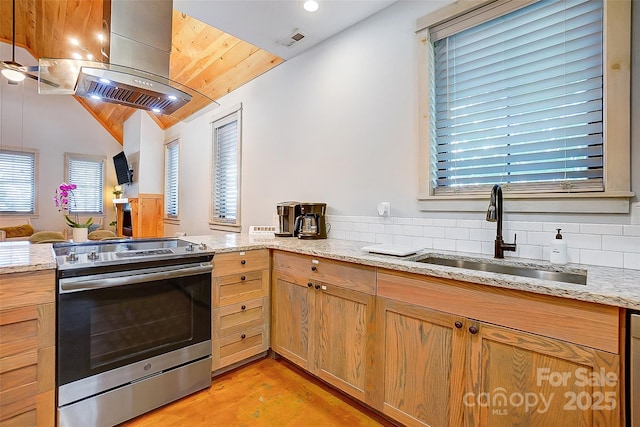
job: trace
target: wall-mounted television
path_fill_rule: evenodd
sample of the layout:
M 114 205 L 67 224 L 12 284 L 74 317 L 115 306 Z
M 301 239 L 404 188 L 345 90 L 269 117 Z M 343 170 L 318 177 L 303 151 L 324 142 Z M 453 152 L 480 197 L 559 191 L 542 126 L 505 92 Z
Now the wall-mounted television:
M 132 179 L 133 172 L 130 168 L 126 157 L 123 151 L 113 157 L 113 158 L 117 179 L 119 185 L 131 183 Z

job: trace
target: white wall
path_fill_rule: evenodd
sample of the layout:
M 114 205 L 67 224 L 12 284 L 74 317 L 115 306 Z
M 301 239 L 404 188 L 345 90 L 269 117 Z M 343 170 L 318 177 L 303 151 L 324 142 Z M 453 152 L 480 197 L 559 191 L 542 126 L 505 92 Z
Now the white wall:
M 392 216 L 409 218 L 448 217 L 468 219 L 481 218 L 478 214 L 453 212 L 433 214 L 418 211 L 416 199 L 418 192 L 418 162 L 417 125 L 418 85 L 415 32 L 415 19 L 446 3 L 402 1 L 268 72 L 219 100 L 221 110 L 241 102 L 243 106 L 242 192 L 242 223 L 246 232 L 249 225 L 271 225 L 276 202 L 290 200 L 326 202 L 331 215 L 375 216 L 378 201 L 390 201 Z M 210 121 L 215 111 L 169 130 L 168 139 L 181 135 L 180 227 L 166 227 L 168 234 L 178 230 L 193 234 L 208 233 L 209 184 L 204 170 L 209 170 Z M 506 219 L 521 220 L 606 223 L 629 223 L 629 215 L 569 215 L 543 216 L 511 215 Z M 633 164 L 636 172 L 640 163 L 638 130 L 635 128 Z M 633 189 L 640 190 L 640 175 L 635 173 Z M 636 107 L 632 116 L 637 119 L 639 115 Z M 639 85 L 634 85 L 637 100 Z
M 165 132 L 157 126 L 146 111 L 138 110 L 127 119 L 123 126 L 123 148 L 129 164 L 134 171 L 133 184 L 123 185 L 124 197 L 137 197 L 140 193 L 147 194 L 158 194 L 164 192 L 164 144 Z
M 36 82 L 29 79 L 18 85 L 8 85 L 6 78 L 0 78 L 0 147 L 15 147 L 35 149 L 39 150 L 39 175 L 37 191 L 38 214 L 31 219 L 35 229 L 42 230 L 65 230 L 65 224 L 62 214 L 58 212 L 53 203 L 55 188 L 65 179 L 64 164 L 64 152 L 106 156 L 105 215 L 104 225 L 115 219 L 115 213 L 111 204 L 113 187 L 116 181 L 112 157 L 122 150 L 122 146 L 76 101 L 70 96 L 48 95 L 38 95 Z M 33 64 L 33 58 L 20 48 L 16 50 L 16 60 L 23 64 Z M 0 54 L 3 59 L 11 56 L 10 46 L 0 42 Z

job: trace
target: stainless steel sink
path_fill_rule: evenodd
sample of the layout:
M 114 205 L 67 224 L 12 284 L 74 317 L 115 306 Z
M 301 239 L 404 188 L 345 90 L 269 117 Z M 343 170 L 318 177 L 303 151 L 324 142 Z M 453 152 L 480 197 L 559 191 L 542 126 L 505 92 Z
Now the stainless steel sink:
M 417 262 L 454 267 L 474 270 L 528 277 L 539 279 L 585 285 L 587 280 L 586 272 L 582 273 L 563 272 L 543 270 L 532 267 L 507 265 L 489 262 L 485 262 L 429 256 L 416 260 Z

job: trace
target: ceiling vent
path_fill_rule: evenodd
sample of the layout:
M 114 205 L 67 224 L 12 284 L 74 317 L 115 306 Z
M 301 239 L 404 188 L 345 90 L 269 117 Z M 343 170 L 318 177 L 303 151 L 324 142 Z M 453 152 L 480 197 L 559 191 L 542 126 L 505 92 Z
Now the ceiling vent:
M 304 33 L 302 33 L 299 29 L 295 28 L 289 36 L 276 42 L 279 45 L 287 47 L 290 47 L 304 39 L 306 37 Z

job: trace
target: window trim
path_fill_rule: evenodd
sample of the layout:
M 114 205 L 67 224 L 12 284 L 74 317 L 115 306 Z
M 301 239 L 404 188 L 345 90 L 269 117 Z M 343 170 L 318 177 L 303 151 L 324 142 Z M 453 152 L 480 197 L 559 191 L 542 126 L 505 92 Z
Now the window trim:
M 4 216 L 8 217 L 15 216 L 19 216 L 23 217 L 27 216 L 33 218 L 38 217 L 39 213 L 39 150 L 35 149 L 12 146 L 1 146 L 2 150 L 11 152 L 32 154 L 34 158 L 34 203 L 33 212 L 29 213 L 19 212 L 7 213 L 0 213 L 0 216 Z
M 81 216 L 86 215 L 98 216 L 106 214 L 106 198 L 105 194 L 106 190 L 106 157 L 104 156 L 76 153 L 70 153 L 68 152 L 64 154 L 64 181 L 69 183 L 69 160 L 72 159 L 83 161 L 101 162 L 103 171 L 102 176 L 102 211 L 98 212 L 90 211 L 80 211 L 77 213 Z
M 630 136 L 631 80 L 631 2 L 627 0 L 604 0 L 604 47 L 603 51 L 604 95 L 604 173 L 605 191 L 598 193 L 516 194 L 505 191 L 504 199 L 513 199 L 509 210 L 520 212 L 569 213 L 629 213 L 629 200 L 635 195 L 631 190 L 631 140 Z M 487 195 L 457 194 L 435 196 L 431 183 L 432 165 L 430 117 L 432 113 L 429 76 L 429 70 L 433 60 L 428 28 L 490 4 L 505 1 L 500 0 L 496 2 L 489 1 L 455 2 L 417 20 L 416 43 L 418 47 L 419 134 L 419 193 L 417 197 L 419 211 L 485 211 Z
M 164 191 L 165 191 L 163 203 L 164 205 L 164 221 L 172 224 L 179 225 L 180 223 L 180 209 L 179 205 L 180 195 L 180 178 L 179 180 L 180 172 L 180 153 L 181 149 L 180 142 L 180 138 L 176 138 L 164 143 L 164 164 L 165 168 L 164 173 Z M 178 155 L 178 166 L 177 170 L 178 180 L 176 199 L 177 215 L 169 215 L 167 212 L 166 192 L 167 182 L 167 155 L 169 147 L 174 146 L 172 145 L 177 145 Z
M 241 200 L 242 178 L 242 103 L 240 103 L 228 108 L 213 116 L 210 122 L 211 135 L 210 136 L 210 149 L 211 173 L 209 182 L 210 186 L 209 221 L 209 228 L 212 230 L 235 232 L 240 232 L 242 227 L 241 224 Z M 234 120 L 234 118 L 237 122 L 237 131 L 238 135 L 237 154 L 238 169 L 237 186 L 238 191 L 237 202 L 237 215 L 236 219 L 233 223 L 218 221 L 214 216 L 214 194 L 213 181 L 215 173 L 214 154 L 214 139 L 216 127 L 226 124 Z

